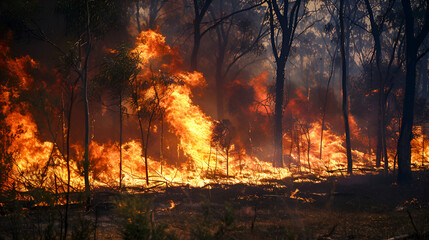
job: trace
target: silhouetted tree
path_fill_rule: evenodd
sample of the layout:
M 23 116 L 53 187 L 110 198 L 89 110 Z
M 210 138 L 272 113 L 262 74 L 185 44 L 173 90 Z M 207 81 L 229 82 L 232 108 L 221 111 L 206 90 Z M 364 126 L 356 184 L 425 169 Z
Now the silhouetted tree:
M 347 172 L 351 175 L 353 171 L 352 166 L 351 143 L 350 139 L 349 116 L 348 104 L 347 81 L 347 76 L 348 78 L 347 68 L 345 46 L 344 17 L 344 0 L 340 0 L 339 16 L 340 26 L 340 50 L 341 54 L 342 72 L 342 108 L 345 127 L 346 140 L 347 162 Z
M 191 57 L 191 70 L 197 70 L 198 66 L 198 54 L 200 46 L 201 39 L 205 32 L 201 33 L 201 23 L 208 10 L 209 7 L 213 0 L 193 0 L 194 16 L 193 23 L 193 35 L 194 39 L 192 52 Z
M 403 8 L 405 20 L 405 30 L 406 46 L 405 44 L 406 52 L 405 56 L 406 66 L 406 81 L 404 97 L 402 119 L 397 151 L 398 155 L 398 174 L 397 179 L 399 183 L 407 183 L 412 180 L 411 163 L 411 145 L 414 113 L 414 109 L 416 93 L 416 67 L 418 60 L 418 51 L 420 46 L 426 37 L 429 31 L 429 0 L 425 1 L 426 8 L 424 22 L 418 32 L 416 32 L 416 23 L 411 4 L 409 0 L 401 0 Z
M 271 45 L 276 64 L 275 98 L 274 133 L 274 153 L 273 166 L 283 167 L 283 140 L 282 142 L 283 134 L 282 124 L 283 110 L 283 98 L 284 92 L 285 70 L 286 63 L 289 56 L 300 13 L 301 0 L 298 0 L 292 3 L 286 0 L 279 4 L 276 0 L 268 0 L 269 10 L 269 18 L 271 41 Z M 281 41 L 278 43 L 278 36 L 281 36 Z

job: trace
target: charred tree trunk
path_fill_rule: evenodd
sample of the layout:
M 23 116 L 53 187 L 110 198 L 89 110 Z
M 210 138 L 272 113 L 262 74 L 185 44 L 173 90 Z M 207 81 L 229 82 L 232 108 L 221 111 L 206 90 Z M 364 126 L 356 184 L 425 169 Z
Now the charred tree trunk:
M 283 167 L 283 143 L 282 139 L 283 135 L 282 125 L 283 111 L 283 98 L 284 92 L 285 68 L 292 44 L 296 27 L 298 23 L 298 18 L 300 10 L 301 0 L 294 1 L 292 8 L 289 11 L 289 1 L 285 1 L 279 6 L 276 0 L 268 0 L 269 10 L 269 15 L 270 35 L 271 45 L 276 63 L 276 67 L 275 102 L 274 125 L 274 153 L 273 166 L 278 167 Z M 279 33 L 276 33 L 274 19 L 279 22 L 280 28 Z M 281 35 L 281 39 L 280 46 L 277 45 L 277 35 Z M 280 47 L 280 51 L 278 51 L 278 47 Z
M 123 120 L 122 105 L 122 93 L 120 93 L 119 96 L 119 119 L 120 125 L 119 142 L 119 151 L 120 155 L 119 168 L 119 188 L 121 191 L 122 187 L 122 131 L 123 123 L 122 125 Z
M 339 13 L 340 27 L 340 47 L 342 66 L 342 103 L 342 108 L 345 127 L 346 140 L 347 158 L 347 172 L 352 175 L 352 162 L 351 147 L 350 134 L 348 114 L 348 105 L 347 82 L 347 66 L 345 52 L 345 44 L 344 21 L 344 0 L 341 0 L 340 3 Z
M 385 112 L 385 104 L 384 97 L 385 93 L 384 88 L 385 84 L 381 68 L 381 60 L 382 56 L 380 38 L 381 33 L 378 26 L 377 26 L 369 0 L 365 0 L 365 4 L 369 15 L 371 27 L 371 33 L 373 37 L 374 43 L 375 54 L 377 73 L 378 81 L 379 85 L 378 90 L 378 105 L 377 138 L 376 161 L 376 167 L 380 167 L 383 156 L 385 157 L 383 153 L 384 148 L 385 128 L 384 120 Z
M 142 117 L 140 111 L 138 111 L 137 114 L 138 114 L 138 118 L 139 126 L 141 137 L 141 147 L 142 151 L 141 153 L 141 157 L 144 157 L 145 146 L 144 135 L 143 125 L 142 121 Z M 148 177 L 146 171 L 146 178 Z
M 411 162 L 411 145 L 414 111 L 414 107 L 416 84 L 416 76 L 417 54 L 419 47 L 424 40 L 429 31 L 429 1 L 426 1 L 426 8 L 424 25 L 420 33 L 415 37 L 414 20 L 410 0 L 401 0 L 405 17 L 406 57 L 406 83 L 404 96 L 403 111 L 400 134 L 398 142 L 398 174 L 397 179 L 399 183 L 408 183 L 412 181 Z
M 153 118 L 155 114 L 155 110 L 154 108 L 149 118 L 148 123 L 147 129 L 146 138 L 144 149 L 144 153 L 145 169 L 146 179 L 146 183 L 149 187 L 149 183 L 148 162 L 148 145 L 150 134 L 150 130 Z
M 301 167 L 301 150 L 300 146 L 301 142 L 300 144 L 301 137 L 299 132 L 297 131 L 296 135 L 296 139 L 295 139 L 297 147 L 297 159 L 298 157 L 297 161 L 298 169 L 300 173 L 302 172 Z
M 66 142 L 66 157 L 67 179 L 66 201 L 65 207 L 64 226 L 64 232 L 63 239 L 67 239 L 68 225 L 68 215 L 70 199 L 70 182 L 71 178 L 70 163 L 70 141 L 71 123 L 71 119 L 73 107 L 74 99 L 74 92 L 77 82 L 75 82 L 72 87 L 72 89 L 70 99 L 70 104 L 67 115 L 67 121 Z
M 90 185 L 89 184 L 89 146 L 90 142 L 89 131 L 89 114 L 88 93 L 87 72 L 85 68 L 84 75 L 84 80 L 83 78 L 84 85 L 83 92 L 84 98 L 85 118 L 85 146 L 84 161 L 83 165 L 84 173 L 85 188 L 85 192 L 87 196 L 87 203 L 89 204 Z
M 83 64 L 81 71 L 81 76 L 83 84 L 83 98 L 84 104 L 85 126 L 85 135 L 84 140 L 85 144 L 84 161 L 83 165 L 85 190 L 87 209 L 89 208 L 90 204 L 90 196 L 89 173 L 89 155 L 90 133 L 89 135 L 90 128 L 89 113 L 88 90 L 88 62 L 91 49 L 90 21 L 89 0 L 86 3 L 87 16 L 86 27 L 86 42 L 84 43 L 80 42 L 81 46 L 85 45 L 85 56 L 82 64 Z
M 425 54 L 420 61 L 420 71 L 419 78 L 421 86 L 422 87 L 420 97 L 423 101 L 423 102 L 427 102 L 428 94 L 429 77 L 428 76 L 428 62 L 429 54 Z
M 385 120 L 383 123 L 383 130 L 384 128 L 382 139 L 383 137 L 383 144 L 384 166 L 384 172 L 387 176 L 389 168 L 388 163 L 388 158 L 387 147 L 387 143 L 385 131 L 386 127 Z M 383 120 L 385 119 L 384 117 Z
M 416 45 L 412 43 L 411 39 L 407 35 L 406 60 L 406 82 L 404 99 L 403 108 L 403 112 L 402 121 L 399 140 L 398 143 L 398 182 L 404 183 L 412 181 L 411 164 L 411 146 L 413 122 L 414 109 L 415 91 L 415 80 L 416 74 L 415 70 L 416 66 L 416 58 L 417 50 Z
M 161 166 L 160 172 L 162 176 L 163 168 L 163 162 L 164 156 L 163 152 L 164 146 L 164 115 L 162 112 L 160 119 L 161 117 L 161 128 L 160 145 L 160 168 Z
M 138 33 L 140 34 L 141 30 L 140 17 L 140 6 L 139 4 L 140 0 L 136 0 L 136 21 Z
M 275 99 L 274 132 L 274 161 L 273 165 L 277 167 L 283 167 L 283 131 L 282 127 L 283 111 L 283 107 L 284 85 L 284 79 L 285 71 L 284 71 L 286 63 L 286 59 L 277 61 L 276 81 L 275 88 L 276 95 Z
M 205 15 L 210 5 L 213 0 L 206 0 L 204 1 L 202 6 L 201 7 L 198 0 L 194 0 L 193 2 L 194 12 L 195 16 L 193 21 L 194 39 L 193 47 L 191 55 L 191 70 L 195 71 L 198 70 L 198 54 L 200 46 L 201 38 L 202 36 L 200 26 L 201 28 L 201 22 Z
M 227 179 L 229 176 L 229 146 L 226 150 L 226 169 Z

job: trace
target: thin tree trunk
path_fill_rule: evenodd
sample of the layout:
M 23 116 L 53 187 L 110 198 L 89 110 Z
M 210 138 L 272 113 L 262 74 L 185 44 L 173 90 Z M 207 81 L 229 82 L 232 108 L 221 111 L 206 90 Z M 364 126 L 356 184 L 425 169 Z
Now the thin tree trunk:
M 140 11 L 139 1 L 141 0 L 136 0 L 136 19 L 137 29 L 139 34 L 141 33 L 140 20 L 140 14 L 139 9 Z
M 226 166 L 227 170 L 226 168 L 227 172 L 226 170 L 227 176 L 228 178 L 229 176 L 229 147 L 227 147 L 226 154 Z
M 336 58 L 337 48 L 333 56 L 332 63 L 329 76 L 327 85 L 326 89 L 325 94 L 323 109 L 322 121 L 321 126 L 321 131 L 320 146 L 320 150 L 319 159 L 322 160 L 323 144 L 323 137 L 324 127 L 325 123 L 326 111 L 328 100 L 329 86 L 332 79 L 333 78 L 334 70 L 335 56 Z
M 208 160 L 207 175 L 208 176 L 209 176 L 210 162 L 212 148 L 211 141 L 210 144 L 210 148 Z
M 162 176 L 163 168 L 163 160 L 164 156 L 163 152 L 164 146 L 164 118 L 162 113 L 161 116 L 161 128 L 160 145 L 160 160 L 161 174 Z
M 422 169 L 424 167 L 425 157 L 425 136 L 424 125 L 422 128 L 422 154 L 421 165 Z
M 67 239 L 68 225 L 68 216 L 70 197 L 70 182 L 71 178 L 70 163 L 70 140 L 71 120 L 72 112 L 74 100 L 74 86 L 72 86 L 72 89 L 70 99 L 70 105 L 68 110 L 67 119 L 66 143 L 66 157 L 67 177 L 67 184 L 66 201 L 65 208 L 64 227 L 64 231 L 63 240 Z
M 275 89 L 276 93 L 275 100 L 275 104 L 274 127 L 274 158 L 273 165 L 276 167 L 283 167 L 283 138 L 282 129 L 283 107 L 284 83 L 285 71 L 286 59 L 279 59 L 277 63 L 276 80 Z
M 214 177 L 215 179 L 217 169 L 218 157 L 217 158 L 218 152 L 217 148 L 216 150 L 215 159 L 215 164 Z
M 89 56 L 91 48 L 90 22 L 89 1 L 86 2 L 87 11 L 86 34 L 87 39 L 85 46 L 85 58 L 84 62 L 82 78 L 83 84 L 83 93 L 85 113 L 85 145 L 84 162 L 83 166 L 84 170 L 85 192 L 86 197 L 87 209 L 88 210 L 90 203 L 90 196 L 89 173 L 89 151 L 90 137 L 89 130 L 90 132 L 89 126 L 90 128 L 89 114 L 88 91 L 88 64 Z
M 300 151 L 301 153 L 300 146 L 300 139 L 301 137 L 299 133 L 297 134 L 296 135 L 296 139 L 297 149 L 298 163 L 297 161 L 298 167 L 298 169 L 301 174 L 301 162 L 300 160 L 301 156 Z
M 388 163 L 389 159 L 388 158 L 387 147 L 387 143 L 385 131 L 386 127 L 385 126 L 385 122 L 383 122 L 383 139 L 383 143 L 384 165 L 384 172 L 387 176 L 389 170 Z M 383 120 L 385 119 L 383 116 Z
M 119 188 L 121 191 L 122 187 L 122 131 L 123 133 L 122 129 L 123 125 L 122 123 L 123 119 L 122 112 L 122 94 L 120 94 L 119 99 L 119 116 L 120 128 L 119 145 L 120 158 L 119 165 Z
M 376 161 L 376 167 L 381 167 L 381 162 L 383 158 L 384 140 L 385 131 L 384 130 L 384 113 L 385 109 L 384 102 L 384 85 L 385 87 L 384 79 L 382 75 L 381 66 L 381 58 L 382 56 L 380 38 L 380 32 L 374 18 L 373 12 L 369 2 L 369 0 L 365 0 L 366 7 L 369 15 L 371 26 L 371 33 L 373 37 L 376 59 L 377 74 L 379 86 L 378 91 L 378 110 L 377 133 L 377 138 Z
M 344 43 L 345 45 L 344 23 L 344 19 L 343 15 L 344 7 L 344 0 L 340 0 L 340 5 L 339 13 L 340 19 L 340 48 L 342 64 L 342 85 L 343 105 L 342 107 L 345 126 L 346 141 L 347 157 L 347 171 L 349 174 L 353 174 L 352 166 L 351 143 L 350 138 L 350 134 L 348 114 L 348 105 L 347 82 L 347 66 L 345 54 L 345 50 Z
M 291 169 L 291 165 L 293 149 L 294 143 L 294 137 L 293 124 L 294 124 L 292 119 L 292 126 L 290 130 L 290 137 L 291 141 L 289 154 L 287 164 L 287 166 L 289 170 Z
M 422 57 L 420 61 L 419 72 L 419 85 L 421 85 L 421 90 L 420 95 L 419 97 L 425 102 L 427 101 L 428 95 L 428 88 L 429 82 L 428 71 L 428 61 L 429 55 L 427 52 L 426 55 Z
M 311 173 L 310 157 L 309 154 L 310 154 L 311 140 L 309 134 L 308 129 L 307 127 L 307 131 L 306 135 L 308 147 L 307 148 L 307 159 L 309 171 Z
M 144 133 L 142 123 L 142 118 L 139 112 L 138 113 L 138 118 L 139 126 L 141 137 L 141 142 L 142 152 L 141 156 L 144 156 L 144 152 L 143 154 L 145 144 L 143 143 L 145 142 L 144 139 Z
M 89 112 L 88 93 L 87 72 L 88 71 L 84 70 L 84 77 L 83 81 L 84 85 L 83 91 L 84 91 L 83 95 L 84 101 L 85 124 L 85 144 L 84 161 L 83 166 L 84 172 L 85 192 L 87 199 L 87 204 L 89 204 L 90 198 L 89 193 L 90 195 L 89 176 L 89 144 L 90 140 L 89 133 Z
M 148 165 L 148 145 L 150 134 L 150 129 L 155 112 L 155 110 L 154 108 L 150 116 L 148 123 L 146 138 L 145 147 L 144 146 L 145 151 L 144 154 L 145 166 L 146 182 L 149 187 L 149 182 Z

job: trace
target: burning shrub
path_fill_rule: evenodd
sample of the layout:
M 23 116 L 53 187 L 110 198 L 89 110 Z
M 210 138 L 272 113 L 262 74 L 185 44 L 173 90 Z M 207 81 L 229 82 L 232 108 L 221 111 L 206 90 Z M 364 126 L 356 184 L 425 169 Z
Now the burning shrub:
M 11 135 L 10 137 L 8 133 L 7 135 L 8 127 L 2 122 L 4 121 L 0 121 L 0 190 L 3 190 L 4 186 L 7 182 L 8 176 L 12 168 L 13 156 L 13 154 L 8 151 L 8 145 L 10 145 Z M 3 119 L 3 116 L 0 116 L 1 119 Z

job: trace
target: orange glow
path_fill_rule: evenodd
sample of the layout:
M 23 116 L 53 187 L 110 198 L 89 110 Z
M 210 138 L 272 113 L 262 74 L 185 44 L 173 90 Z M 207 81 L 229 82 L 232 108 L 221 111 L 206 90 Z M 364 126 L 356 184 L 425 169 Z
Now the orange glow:
M 202 88 L 207 85 L 202 73 L 185 71 L 177 50 L 166 45 L 165 38 L 158 32 L 149 30 L 141 33 L 138 37 L 133 52 L 140 57 L 140 71 L 137 77 L 137 83 L 142 84 L 151 79 L 153 75 L 163 73 L 176 80 L 169 85 L 155 84 L 149 88 L 142 90 L 141 94 L 145 101 L 155 98 L 158 93 L 161 97 L 158 106 L 163 110 L 165 122 L 169 132 L 174 133 L 178 141 L 177 149 L 183 151 L 187 161 L 179 165 L 161 165 L 161 161 L 156 156 L 149 156 L 148 167 L 151 184 L 173 185 L 180 184 L 188 184 L 192 186 L 202 186 L 214 182 L 259 184 L 267 179 L 281 179 L 293 175 L 297 171 L 286 168 L 274 168 L 268 159 L 260 160 L 234 145 L 230 146 L 227 160 L 227 151 L 211 142 L 215 121 L 202 110 L 192 99 L 192 90 L 197 87 Z M 25 179 L 25 185 L 16 186 L 20 191 L 32 187 L 50 186 L 66 182 L 67 176 L 65 160 L 57 146 L 52 142 L 40 140 L 36 123 L 25 104 L 12 108 L 10 103 L 12 96 L 20 95 L 17 88 L 3 88 L 0 100 L 3 107 L 1 111 L 7 116 L 5 120 L 15 138 L 9 149 L 14 154 L 15 160 L 10 181 Z M 299 136 L 300 155 L 294 149 L 285 163 L 289 161 L 298 166 L 302 172 L 311 172 L 321 176 L 327 176 L 342 173 L 338 170 L 345 169 L 347 165 L 344 137 L 336 134 L 330 129 L 324 130 L 323 141 L 323 156 L 319 159 L 319 144 L 322 124 L 310 118 L 307 106 L 308 98 L 298 89 L 296 99 L 291 99 L 287 106 L 286 112 L 291 111 L 293 115 L 308 123 L 308 132 L 300 131 Z M 118 186 L 119 164 L 119 143 L 103 143 L 92 142 L 90 146 L 91 171 L 90 182 L 94 186 Z M 140 139 L 132 139 L 122 145 L 123 153 L 123 184 L 127 186 L 146 186 L 144 159 L 142 155 L 142 148 Z M 19 89 L 27 89 L 33 80 L 28 70 L 40 65 L 28 56 L 16 59 L 8 57 L 8 48 L 0 43 L 0 62 L 19 80 Z M 73 144 L 72 149 L 77 153 L 71 163 L 72 174 L 71 184 L 74 189 L 80 190 L 84 187 L 82 167 L 83 146 Z M 264 102 L 268 98 L 268 93 L 266 84 L 268 73 L 264 72 L 249 82 L 254 89 L 256 102 Z M 423 138 L 413 140 L 412 164 L 415 169 L 424 163 L 422 156 L 429 156 L 429 143 L 424 145 Z M 361 151 L 353 150 L 354 167 L 365 167 L 374 165 L 372 160 Z M 359 132 L 355 119 L 351 116 L 351 126 L 354 136 L 358 136 Z M 271 113 L 264 108 L 259 107 L 253 111 L 266 115 Z M 161 128 L 154 123 L 151 129 L 152 133 L 159 133 Z M 393 164 L 393 153 L 389 153 L 389 165 L 392 170 Z M 415 134 L 422 137 L 422 128 L 415 128 Z M 285 142 L 293 141 L 285 132 L 284 137 Z M 229 165 L 229 177 L 226 177 L 226 161 Z M 175 208 L 175 203 L 171 200 L 168 209 Z M 300 199 L 296 196 L 298 189 L 289 197 Z M 285 143 L 284 149 L 285 156 L 289 151 Z M 307 143 L 307 137 L 312 141 L 309 147 Z M 145 103 L 139 102 L 138 110 Z M 176 146 L 165 146 L 172 149 Z

